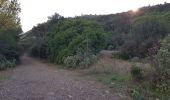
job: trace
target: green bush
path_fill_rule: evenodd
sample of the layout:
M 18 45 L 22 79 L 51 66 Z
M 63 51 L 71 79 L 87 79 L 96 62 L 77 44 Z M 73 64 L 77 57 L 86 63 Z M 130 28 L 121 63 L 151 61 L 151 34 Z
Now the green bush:
M 153 64 L 156 70 L 157 78 L 156 76 L 153 82 L 157 91 L 162 92 L 166 92 L 166 93 L 170 92 L 170 65 L 169 67 L 170 63 L 170 36 L 169 34 L 166 38 L 161 41 L 161 46 L 159 51 L 158 49 L 158 53 L 154 56 Z
M 3 0 L 3 2 L 0 2 L 0 70 L 3 70 L 14 66 L 17 60 L 18 63 L 19 59 L 19 55 L 20 55 L 18 42 L 19 38 L 19 34 L 22 32 L 20 23 L 20 19 L 18 15 L 19 15 L 20 11 L 20 7 L 18 2 L 16 1 L 18 0 Z
M 64 64 L 68 67 L 75 68 L 79 67 L 80 68 L 85 68 L 94 63 L 97 59 L 98 58 L 94 55 L 91 55 L 85 56 L 81 54 L 78 55 L 70 56 L 69 56 L 65 59 L 64 60 Z
M 155 43 L 158 43 L 159 39 L 160 39 L 164 38 L 167 34 L 168 33 L 168 29 L 166 25 L 169 23 L 163 19 L 159 14 L 147 14 L 139 17 L 137 17 L 132 20 L 132 24 L 131 33 L 130 33 L 128 38 L 125 43 L 121 48 L 121 52 L 124 52 L 128 54 L 133 57 L 138 57 L 143 58 L 148 56 L 149 54 L 149 50 L 150 48 L 154 48 Z
M 114 45 L 110 45 L 106 48 L 109 50 L 113 50 L 117 47 Z
M 154 84 L 155 84 L 155 88 L 157 92 L 166 93 L 170 93 L 170 79 L 167 79 L 167 77 L 163 75 L 162 76 L 158 76 L 157 79 Z
M 115 52 L 117 53 L 113 53 L 112 56 L 113 58 L 120 59 L 127 60 L 131 58 L 130 55 L 124 52 Z
M 142 79 L 143 78 L 142 69 L 136 65 L 132 65 L 131 70 L 131 75 L 134 80 L 138 81 Z
M 146 100 L 144 98 L 140 93 L 140 92 L 135 89 L 133 89 L 129 92 L 131 92 L 131 96 L 133 100 Z
M 90 65 L 95 57 L 92 55 L 95 55 L 101 50 L 105 47 L 105 43 L 106 39 L 105 33 L 101 25 L 94 21 L 90 20 L 75 18 L 61 18 L 63 19 L 58 19 L 58 21 L 54 23 L 51 23 L 51 21 L 47 21 L 49 22 L 39 25 L 31 30 L 29 34 L 35 34 L 34 38 L 35 43 L 31 46 L 30 50 L 31 55 L 42 58 L 46 58 L 52 62 L 59 64 L 64 64 L 68 66 L 69 67 L 75 67 L 79 66 L 86 67 Z M 50 26 L 50 29 L 49 29 L 44 32 L 43 31 L 45 30 L 43 30 L 46 25 L 50 25 L 48 27 Z
M 9 61 L 7 60 L 0 60 L 0 70 L 5 70 L 5 69 L 14 67 L 16 63 L 16 60 Z
M 64 64 L 68 67 L 75 68 L 78 64 L 80 61 L 80 60 L 79 56 L 75 55 L 76 56 L 69 56 L 64 60 Z
M 5 70 L 7 68 L 5 62 L 2 62 L 1 60 L 0 65 L 0 70 Z
M 81 68 L 85 68 L 90 66 L 88 65 L 90 65 L 97 61 L 97 59 L 96 55 L 90 55 L 84 59 L 82 59 L 84 60 L 80 62 L 79 65 Z
M 50 60 L 55 62 L 56 63 L 60 63 L 62 64 L 65 59 L 66 58 L 70 59 L 71 58 L 77 58 L 78 60 L 77 54 L 78 56 L 80 55 L 76 53 L 80 53 L 83 56 L 90 56 L 85 54 L 95 54 L 99 52 L 105 45 L 105 36 L 104 32 L 99 24 L 93 21 L 86 20 L 80 19 L 66 19 L 62 21 L 59 22 L 61 23 L 56 23 L 54 29 L 49 32 L 45 37 L 46 42 L 47 44 L 46 51 L 48 55 L 47 55 Z M 88 58 L 89 57 L 82 57 L 84 58 Z M 86 59 L 86 60 L 84 59 L 86 61 L 88 60 Z M 74 56 L 76 57 L 71 57 Z

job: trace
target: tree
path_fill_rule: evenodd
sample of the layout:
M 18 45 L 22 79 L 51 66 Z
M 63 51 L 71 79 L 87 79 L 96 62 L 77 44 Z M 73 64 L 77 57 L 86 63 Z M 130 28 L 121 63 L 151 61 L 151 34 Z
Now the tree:
M 139 57 L 145 57 L 149 55 L 149 49 L 156 43 L 158 43 L 159 39 L 161 39 L 167 35 L 168 31 L 167 26 L 166 28 L 167 23 L 159 16 L 161 15 L 154 14 L 150 14 L 152 15 L 147 15 L 135 18 L 133 21 L 132 26 L 132 34 L 131 32 L 129 42 L 126 42 L 124 46 L 122 48 L 122 52 L 126 52 L 128 54 L 132 57 L 136 56 Z
M 48 21 L 50 24 L 55 23 L 62 19 L 63 19 L 65 18 L 57 13 L 56 13 L 53 15 L 48 17 Z
M 53 62 L 57 63 L 62 64 L 66 61 L 71 58 L 79 58 L 76 60 L 80 60 L 81 61 L 76 63 L 77 66 L 82 61 L 87 59 L 88 58 L 93 58 L 92 56 L 98 53 L 105 45 L 105 35 L 104 31 L 100 25 L 96 22 L 91 20 L 87 20 L 79 18 L 63 18 L 57 14 L 57 15 L 52 16 L 52 17 L 51 21 L 48 21 L 42 25 L 43 24 L 40 24 L 32 29 L 29 34 L 31 34 L 36 37 L 35 38 L 34 45 L 32 45 L 31 50 L 31 54 L 34 56 L 48 59 Z M 44 25 L 48 25 L 51 29 L 43 30 L 42 30 Z M 40 33 L 43 33 L 43 35 L 35 35 Z M 70 57 L 70 56 L 74 56 L 75 57 Z
M 4 59 L 0 59 L 0 61 L 4 60 L 6 60 L 2 62 L 8 61 L 7 62 L 9 61 L 7 60 L 11 61 L 16 60 L 18 61 L 19 59 L 19 48 L 18 43 L 19 37 L 19 33 L 23 32 L 22 31 L 20 24 L 20 21 L 18 15 L 20 11 L 20 8 L 18 2 L 17 4 L 17 0 L 1 0 L 0 3 L 0 54 L 1 58 L 3 58 Z

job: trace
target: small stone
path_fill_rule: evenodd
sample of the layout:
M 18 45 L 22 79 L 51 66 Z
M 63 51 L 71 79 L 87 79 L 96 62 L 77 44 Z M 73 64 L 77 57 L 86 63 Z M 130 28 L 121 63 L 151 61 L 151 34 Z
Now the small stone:
M 110 93 L 108 90 L 104 91 L 108 94 Z
M 112 82 L 111 84 L 114 85 L 116 83 Z
M 123 98 L 125 97 L 121 94 L 119 94 L 119 97 Z
M 72 98 L 74 96 L 68 95 L 69 98 Z
M 55 93 L 53 92 L 48 92 L 48 95 L 55 95 Z

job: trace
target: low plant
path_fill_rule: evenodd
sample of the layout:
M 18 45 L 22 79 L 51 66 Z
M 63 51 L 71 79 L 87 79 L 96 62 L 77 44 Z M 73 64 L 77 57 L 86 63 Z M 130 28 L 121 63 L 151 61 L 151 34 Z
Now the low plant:
M 109 50 L 113 50 L 117 47 L 114 45 L 110 45 L 106 48 Z
M 170 71 L 169 73 L 170 70 L 168 70 L 166 71 L 160 75 L 161 74 L 158 74 L 154 76 L 154 80 L 152 82 L 154 83 L 152 83 L 154 87 L 154 88 L 157 92 L 169 94 L 170 92 L 170 73 L 169 75 Z
M 142 69 L 138 66 L 136 65 L 132 65 L 131 70 L 131 75 L 134 80 L 138 81 L 142 79 L 143 77 Z
M 166 38 L 161 41 L 160 51 L 159 49 L 157 53 L 154 57 L 153 62 L 153 66 L 155 67 L 156 71 L 156 77 L 154 77 L 154 79 L 153 83 L 156 90 L 157 91 L 164 93 L 170 93 L 170 65 L 169 67 L 170 63 L 170 36 L 169 34 Z
M 14 67 L 16 63 L 16 60 L 9 61 L 7 60 L 1 60 L 0 63 L 0 70 L 5 70 L 5 69 Z
M 127 53 L 123 52 L 115 52 L 117 53 L 113 53 L 112 56 L 113 58 L 120 59 L 127 60 L 131 58 Z
M 142 96 L 138 90 L 134 89 L 133 88 L 130 92 L 132 93 L 130 93 L 133 100 L 145 100 L 143 96 Z
M 78 54 L 73 56 L 68 56 L 65 60 L 64 58 L 64 63 L 67 67 L 74 68 L 78 67 L 82 68 L 86 68 L 87 67 L 91 64 L 95 62 L 97 59 L 98 58 L 94 55 L 83 56 L 82 54 Z
M 104 73 L 106 74 L 97 74 L 94 76 L 98 79 L 97 80 L 103 83 L 109 87 L 112 88 L 121 88 L 123 84 L 123 81 L 124 83 L 127 79 L 128 78 L 114 73 L 107 74 L 109 73 Z

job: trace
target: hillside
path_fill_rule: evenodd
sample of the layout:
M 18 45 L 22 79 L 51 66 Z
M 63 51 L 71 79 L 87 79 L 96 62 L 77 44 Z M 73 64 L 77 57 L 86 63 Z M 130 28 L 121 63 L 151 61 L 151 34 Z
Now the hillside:
M 33 57 L 41 58 L 53 63 L 62 65 L 63 68 L 72 69 L 85 69 L 90 70 L 94 68 L 100 71 L 96 73 L 99 80 L 115 89 L 119 90 L 121 86 L 126 88 L 123 89 L 123 93 L 129 93 L 131 97 L 135 100 L 139 100 L 148 99 L 150 100 L 160 98 L 167 100 L 169 99 L 170 83 L 170 66 L 169 68 L 170 60 L 170 40 L 169 42 L 170 36 L 170 4 L 168 3 L 162 4 L 153 6 L 149 6 L 141 8 L 137 12 L 129 11 L 116 14 L 104 15 L 87 15 L 79 16 L 71 18 L 65 18 L 57 13 L 51 16 L 47 22 L 39 24 L 29 31 L 25 33 L 20 42 L 23 48 Z M 106 58 L 102 59 L 100 51 L 105 50 Z M 109 67 L 109 63 L 111 66 L 109 72 L 104 70 Z M 107 56 L 107 53 L 111 53 L 109 55 L 109 59 Z M 133 62 L 134 59 L 137 62 Z M 101 72 L 100 68 L 103 68 Z M 118 85 L 118 88 L 115 87 Z M 140 63 L 144 61 L 144 63 Z
M 65 28 L 63 27 L 71 27 L 68 25 L 72 25 L 70 21 L 78 21 L 76 22 L 74 27 L 76 31 L 81 30 L 82 25 L 81 27 L 79 24 L 78 20 L 81 21 L 81 19 L 84 23 L 93 22 L 94 22 L 100 26 L 102 30 L 105 30 L 101 33 L 104 33 L 106 37 L 105 38 L 105 45 L 103 45 L 103 49 L 118 50 L 122 51 L 122 53 L 127 54 L 127 58 L 138 57 L 147 57 L 147 56 L 155 54 L 155 52 L 150 53 L 149 50 L 153 48 L 155 46 L 159 47 L 159 40 L 164 38 L 170 31 L 169 27 L 170 27 L 169 20 L 170 22 L 170 4 L 168 3 L 164 3 L 166 4 L 162 4 L 153 6 L 149 6 L 141 8 L 136 12 L 130 11 L 116 14 L 104 15 L 88 15 L 80 16 L 73 18 L 65 18 L 57 13 L 50 17 L 49 16 L 49 20 L 45 23 L 40 24 L 25 34 L 30 34 L 30 36 L 34 37 L 36 41 L 44 41 L 43 38 L 47 36 L 47 33 L 54 33 L 58 30 L 56 27 L 60 28 L 61 27 Z M 71 30 L 70 30 L 70 32 L 75 32 Z M 94 30 L 89 31 L 90 32 Z

